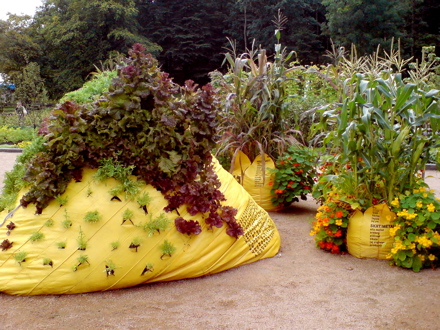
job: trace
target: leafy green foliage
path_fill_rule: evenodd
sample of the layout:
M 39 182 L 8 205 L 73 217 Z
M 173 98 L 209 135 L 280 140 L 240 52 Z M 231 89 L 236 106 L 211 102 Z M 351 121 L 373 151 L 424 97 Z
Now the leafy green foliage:
M 321 178 L 318 191 L 313 196 L 325 195 L 329 188 L 335 185 L 344 190 L 346 194 L 358 202 L 363 210 L 373 203 L 383 201 L 391 203 L 395 196 L 414 186 L 418 172 L 423 169 L 428 159 L 427 155 L 430 148 L 436 147 L 440 122 L 440 110 L 437 103 L 438 89 L 427 92 L 420 89 L 414 84 L 403 82 L 401 74 L 384 73 L 379 77 L 371 77 L 361 74 L 356 74 L 348 81 L 355 92 L 351 93 L 336 108 L 323 111 L 323 119 L 326 129 L 330 131 L 323 142 L 330 150 L 329 154 L 337 154 L 331 161 L 333 169 Z M 428 125 L 432 128 L 432 134 L 426 134 Z
M 96 75 L 94 75 L 92 79 L 84 83 L 84 85 L 79 89 L 68 93 L 63 96 L 60 100 L 60 102 L 72 101 L 79 104 L 84 104 L 92 102 L 98 97 L 108 90 L 109 87 L 113 78 L 117 77 L 117 71 L 104 71 Z
M 113 175 L 118 179 L 122 170 L 124 178 L 130 173 L 137 177 L 138 181 L 122 179 L 122 183 L 129 198 L 135 198 L 141 181 L 151 185 L 162 193 L 168 202 L 165 212 L 176 210 L 185 204 L 190 215 L 209 212 L 220 212 L 225 207 L 220 204 L 226 199 L 219 190 L 220 183 L 213 169 L 211 150 L 215 145 L 215 138 L 218 125 L 219 105 L 210 84 L 200 89 L 189 80 L 184 87 L 180 87 L 172 82 L 165 73 L 161 72 L 152 56 L 144 53 L 144 48 L 137 43 L 130 51 L 108 91 L 96 102 L 87 106 L 80 106 L 71 102 L 66 102 L 53 110 L 48 128 L 46 151 L 40 152 L 30 164 L 24 179 L 32 184 L 29 191 L 20 201 L 24 207 L 35 202 L 38 214 L 42 211 L 54 197 L 63 193 L 71 180 L 81 181 L 83 167 L 96 168 L 100 165 L 107 168 L 99 172 L 106 176 Z M 236 228 L 240 227 L 235 220 L 229 220 L 228 225 Z
M 0 197 L 0 211 L 5 209 L 12 210 L 16 201 L 18 194 L 20 190 L 28 185 L 30 185 L 23 180 L 29 161 L 39 152 L 45 150 L 44 141 L 43 137 L 37 136 L 32 142 L 31 144 L 25 147 L 21 155 L 18 156 L 15 165 L 11 171 L 5 173 L 4 185 L 3 187 L 2 194 Z
M 398 6 L 401 1 L 395 0 L 372 0 L 368 1 L 348 0 L 322 0 L 322 4 L 326 6 L 326 16 L 328 21 L 324 30 L 335 42 L 343 46 L 348 47 L 354 43 L 361 53 L 370 53 L 380 44 L 385 45 L 390 42 L 392 37 L 398 37 L 402 36 L 404 21 L 402 8 Z
M 27 127 L 23 128 L 15 128 L 7 126 L 1 126 L 0 129 L 0 144 L 4 144 L 10 142 L 14 143 L 15 144 L 19 142 L 26 141 L 32 141 L 35 136 L 35 130 L 31 128 Z
M 311 149 L 302 148 L 291 146 L 285 154 L 278 158 L 276 162 L 276 168 L 272 171 L 275 173 L 275 177 L 272 189 L 272 193 L 276 196 L 272 200 L 273 205 L 282 205 L 287 206 L 294 202 L 299 202 L 298 195 L 303 201 L 307 199 L 306 195 L 311 192 L 316 174 L 315 167 L 316 158 Z

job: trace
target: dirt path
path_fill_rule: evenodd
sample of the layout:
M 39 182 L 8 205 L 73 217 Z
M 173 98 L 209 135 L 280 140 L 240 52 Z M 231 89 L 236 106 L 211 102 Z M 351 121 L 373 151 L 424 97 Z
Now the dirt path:
M 286 211 L 271 214 L 279 229 L 282 239 L 282 249 L 276 257 L 201 278 L 154 284 L 114 291 L 64 296 L 17 297 L 0 294 L 0 329 L 211 329 L 426 329 L 438 329 L 440 304 L 440 271 L 424 270 L 419 273 L 389 266 L 387 261 L 358 259 L 348 255 L 339 256 L 323 252 L 315 248 L 312 238 L 309 234 L 310 224 L 317 207 L 313 200 L 297 203 Z M 0 179 L 2 180 L 3 171 L 12 167 L 16 154 L 0 153 Z M 429 172 L 427 181 L 440 194 L 440 177 L 437 172 Z

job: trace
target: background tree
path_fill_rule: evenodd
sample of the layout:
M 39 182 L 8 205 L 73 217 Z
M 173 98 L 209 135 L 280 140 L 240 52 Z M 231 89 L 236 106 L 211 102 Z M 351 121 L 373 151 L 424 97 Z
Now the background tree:
M 219 67 L 223 60 L 224 47 L 227 43 L 225 31 L 228 23 L 228 10 L 235 1 L 231 0 L 218 1 L 214 0 L 199 1 L 195 0 L 178 1 L 170 0 L 157 0 L 153 1 L 138 1 L 139 15 L 139 23 L 142 28 L 142 34 L 161 46 L 163 50 L 157 57 L 163 66 L 163 70 L 171 74 L 177 82 L 181 83 L 190 78 L 200 83 L 207 83 L 207 73 Z
M 36 61 L 41 55 L 41 47 L 31 34 L 31 26 L 32 20 L 30 16 L 22 16 L 10 15 L 7 21 L 0 20 L 0 71 L 3 77 L 9 77 L 15 74 L 21 73 L 24 67 L 32 61 Z
M 94 65 L 101 61 L 105 61 L 111 51 L 126 52 L 129 46 L 136 42 L 143 43 L 150 52 L 156 52 L 160 49 L 138 33 L 137 12 L 134 0 L 46 0 L 43 6 L 37 11 L 33 25 L 35 37 L 43 47 L 44 56 L 40 60 L 42 67 L 42 74 L 48 81 L 47 86 L 52 97 L 58 97 L 66 92 L 82 86 L 88 74 L 93 71 Z
M 11 77 L 15 85 L 15 99 L 21 102 L 24 106 L 30 110 L 38 104 L 43 103 L 47 101 L 47 92 L 45 87 L 44 82 L 40 74 L 40 69 L 39 65 L 35 62 L 31 62 L 20 72 L 15 72 Z
M 242 53 L 252 46 L 252 40 L 255 40 L 255 45 L 266 49 L 272 54 L 275 40 L 274 35 L 274 25 L 273 21 L 279 9 L 287 19 L 282 34 L 281 42 L 291 50 L 296 51 L 301 61 L 305 62 L 318 61 L 324 50 L 325 38 L 321 36 L 321 24 L 325 19 L 324 6 L 317 0 L 240 0 L 231 8 L 229 18 L 229 27 L 226 34 L 232 39 L 237 41 L 238 48 Z
M 399 4 L 399 0 L 371 0 L 367 1 L 357 0 L 322 0 L 322 4 L 326 6 L 326 13 L 327 23 L 324 24 L 324 32 L 337 44 L 348 47 L 352 44 L 356 45 L 357 49 L 360 54 L 370 54 L 375 50 L 378 44 L 380 44 L 387 48 L 393 38 L 399 38 L 405 35 L 403 33 L 404 24 L 402 8 Z
M 405 41 L 403 44 L 410 55 L 420 57 L 422 47 L 427 46 L 435 46 L 440 49 L 440 1 L 436 0 L 407 0 L 402 2 L 403 9 L 406 13 L 405 17 L 406 35 Z

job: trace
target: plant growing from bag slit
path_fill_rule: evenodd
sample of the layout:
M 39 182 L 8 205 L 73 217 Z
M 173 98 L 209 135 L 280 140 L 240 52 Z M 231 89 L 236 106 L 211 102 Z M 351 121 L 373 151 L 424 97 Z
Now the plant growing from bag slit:
M 136 237 L 137 238 L 134 238 L 131 242 L 129 246 L 130 249 L 135 249 L 135 252 L 137 252 L 139 247 L 141 244 L 141 239 Z
M 153 272 L 153 265 L 151 263 L 147 263 L 147 264 L 143 270 L 141 274 L 142 277 L 145 273 L 149 272 Z
M 63 228 L 66 228 L 67 229 L 71 227 L 72 226 L 72 222 L 69 217 L 67 213 L 67 211 L 65 208 L 64 213 L 64 219 L 61 224 Z
M 83 232 L 80 227 L 79 235 L 77 239 L 78 246 L 78 250 L 82 250 L 82 251 L 86 250 L 87 246 L 87 240 L 86 240 L 84 232 Z
M 119 245 L 120 247 L 120 242 L 118 241 L 113 241 L 115 242 L 111 242 L 112 251 L 118 249 Z
M 106 260 L 105 270 L 107 278 L 109 276 L 115 276 L 115 271 L 116 267 L 114 263 L 110 260 L 108 260 L 107 262 Z
M 84 217 L 84 221 L 88 223 L 95 223 L 101 220 L 101 216 L 98 211 L 89 211 L 91 212 L 87 212 Z
M 148 214 L 148 210 L 147 208 L 149 204 L 150 204 L 152 200 L 149 194 L 145 192 L 145 193 L 138 197 L 137 200 L 138 203 L 143 210 L 144 210 L 145 214 Z
M 16 228 L 14 227 L 16 227 L 14 222 L 10 221 L 8 225 L 5 227 L 9 230 L 6 232 L 7 233 L 5 234 L 9 236 L 12 230 Z
M 47 265 L 53 267 L 53 261 L 49 258 L 43 258 L 43 265 L 45 266 Z
M 167 240 L 165 240 L 159 247 L 162 252 L 162 256 L 159 258 L 162 259 L 166 256 L 172 257 L 172 255 L 176 250 L 175 246 Z
M 57 242 L 56 244 L 59 250 L 60 249 L 65 249 L 66 245 L 66 242 L 64 241 L 59 241 L 61 242 Z
M 23 251 L 22 252 L 18 252 L 14 255 L 14 259 L 20 264 L 21 267 L 21 263 L 25 262 L 28 254 L 26 254 L 28 253 Z
M 50 219 L 46 221 L 44 225 L 47 227 L 51 227 L 55 224 L 54 223 L 53 219 Z
M 151 220 L 144 224 L 139 225 L 146 231 L 148 231 L 148 236 L 152 236 L 156 233 L 160 233 L 161 231 L 165 231 L 169 225 L 170 221 L 166 216 L 166 215 L 162 213 L 157 217 L 153 219 L 152 215 L 150 215 L 150 219 Z
M 32 234 L 29 239 L 31 242 L 35 242 L 40 241 L 44 238 L 44 234 L 39 232 L 36 232 L 32 233 Z
M 88 256 L 86 255 L 82 255 L 77 258 L 78 263 L 77 264 L 73 266 L 73 271 L 76 272 L 80 266 L 85 264 L 86 262 L 89 266 L 90 264 L 88 260 Z
M 1 249 L 3 250 L 1 251 L 5 251 L 11 248 L 12 248 L 13 244 L 13 242 L 12 242 L 7 239 L 5 239 L 5 241 L 4 239 L 0 245 Z
M 60 207 L 64 206 L 67 202 L 68 201 L 67 197 L 61 197 L 61 195 L 57 195 L 56 197 L 55 195 L 55 198 L 58 203 Z
M 30 163 L 24 179 L 32 185 L 20 201 L 23 207 L 35 202 L 37 214 L 41 212 L 55 196 L 62 194 L 71 180 L 81 180 L 83 167 L 96 168 L 106 165 L 103 160 L 119 164 L 137 178 L 122 182 L 128 198 L 136 198 L 141 182 L 149 184 L 162 193 L 168 204 L 164 210 L 168 212 L 176 210 L 185 204 L 190 215 L 209 212 L 221 212 L 224 195 L 219 191 L 220 183 L 212 165 L 211 151 L 216 145 L 216 137 L 220 113 L 220 104 L 211 86 L 207 85 L 201 88 L 189 81 L 182 87 L 172 82 L 166 73 L 161 72 L 155 59 L 149 54 L 145 54 L 143 46 L 136 43 L 119 67 L 117 76 L 107 91 L 94 103 L 80 106 L 72 102 L 60 103 L 52 112 L 48 129 L 46 150 L 37 154 Z M 237 230 L 240 226 L 235 219 L 226 224 L 234 229 L 227 233 L 235 235 L 241 233 Z
M 126 209 L 123 213 L 122 217 L 123 219 L 122 223 L 121 224 L 121 225 L 125 223 L 127 221 L 131 222 L 134 226 L 134 224 L 132 220 L 134 213 L 130 209 Z

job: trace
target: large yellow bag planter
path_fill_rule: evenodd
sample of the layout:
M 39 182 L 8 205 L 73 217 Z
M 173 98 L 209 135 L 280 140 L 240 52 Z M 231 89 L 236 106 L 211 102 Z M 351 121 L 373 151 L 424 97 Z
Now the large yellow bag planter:
M 280 209 L 280 206 L 273 205 L 272 200 L 274 196 L 271 192 L 275 176 L 269 169 L 275 169 L 274 161 L 265 153 L 263 161 L 261 155 L 258 155 L 252 163 L 247 156 L 243 152 L 239 151 L 235 160 L 234 169 L 232 173 L 239 183 L 242 184 L 246 191 L 250 194 L 257 204 L 267 211 L 276 211 Z M 263 162 L 265 166 L 265 172 L 263 177 Z
M 394 240 L 390 235 L 389 230 L 394 226 L 392 223 L 397 216 L 390 210 L 386 204 L 381 204 L 370 207 L 363 213 L 358 210 L 354 212 L 349 220 L 347 231 L 347 248 L 349 253 L 354 256 L 360 258 L 369 258 L 386 259 L 386 256 L 390 253 Z
M 227 235 L 225 226 L 208 230 L 201 215 L 189 216 L 184 206 L 178 209 L 181 217 L 199 221 L 203 231 L 197 235 L 186 235 L 177 231 L 174 222 L 179 215 L 174 211 L 166 214 L 163 209 L 167 204 L 161 193 L 150 186 L 143 186 L 141 194 L 147 192 L 152 200 L 147 209 L 142 209 L 136 201 L 126 200 L 122 195 L 120 201 L 111 197 L 108 191 L 118 183 L 112 179 L 100 183 L 93 178 L 95 170 L 85 169 L 82 182 L 71 182 L 61 198 L 68 202 L 60 207 L 60 199 L 52 201 L 42 214 L 34 215 L 36 207 L 19 208 L 12 217 L 7 219 L 0 229 L 0 241 L 4 250 L 0 252 L 0 292 L 18 295 L 68 294 L 124 288 L 146 283 L 192 278 L 215 273 L 276 255 L 280 247 L 280 237 L 274 223 L 266 212 L 260 208 L 232 176 L 215 161 L 215 170 L 222 184 L 220 190 L 228 200 L 224 203 L 237 209 L 237 221 L 243 228 L 244 234 L 237 239 Z M 166 226 L 156 230 L 148 224 L 158 219 L 165 220 Z M 127 209 L 133 213 L 129 219 L 124 218 Z M 2 221 L 8 213 L 2 211 L 0 215 Z M 11 230 L 11 221 L 16 225 Z

